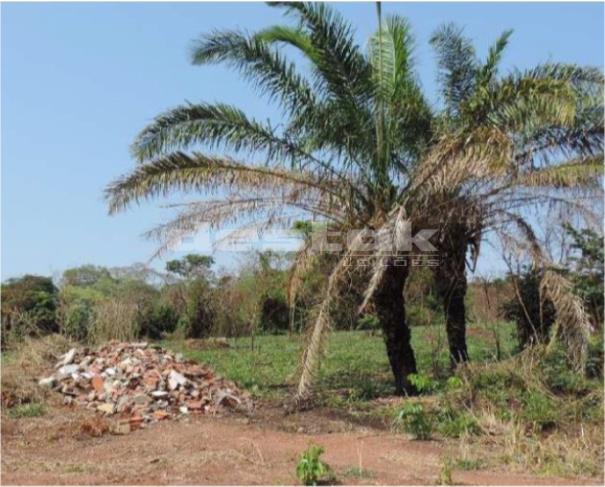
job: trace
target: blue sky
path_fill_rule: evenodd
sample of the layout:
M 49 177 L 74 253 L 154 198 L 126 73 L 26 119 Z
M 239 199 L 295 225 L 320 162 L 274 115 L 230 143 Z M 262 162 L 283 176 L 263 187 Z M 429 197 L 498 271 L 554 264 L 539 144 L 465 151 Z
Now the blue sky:
M 167 218 L 167 210 L 158 207 L 160 202 L 150 202 L 114 217 L 108 217 L 102 194 L 104 185 L 133 166 L 127 148 L 138 131 L 156 114 L 184 101 L 222 101 L 238 105 L 253 116 L 276 118 L 277 112 L 242 82 L 235 73 L 219 67 L 192 67 L 188 62 L 188 48 L 195 37 L 212 29 L 241 27 L 252 30 L 282 21 L 281 12 L 259 3 L 89 3 L 5 4 L 1 5 L 2 205 L 2 279 L 26 273 L 53 274 L 66 268 L 86 263 L 110 266 L 120 266 L 147 260 L 156 246 L 139 235 Z M 515 29 L 504 59 L 504 66 L 524 68 L 549 60 L 603 66 L 603 3 L 384 3 L 382 11 L 399 13 L 411 19 L 417 42 L 418 69 L 422 85 L 436 103 L 435 62 L 427 40 L 440 23 L 452 21 L 464 26 L 466 34 L 474 39 L 480 55 L 484 55 L 490 43 L 505 29 Z M 340 3 L 335 6 L 356 26 L 359 43 L 364 45 L 375 26 L 375 6 L 371 3 Z M 501 269 L 493 252 L 487 252 L 479 263 L 486 274 Z M 233 260 L 227 254 L 218 256 L 219 263 L 228 264 Z

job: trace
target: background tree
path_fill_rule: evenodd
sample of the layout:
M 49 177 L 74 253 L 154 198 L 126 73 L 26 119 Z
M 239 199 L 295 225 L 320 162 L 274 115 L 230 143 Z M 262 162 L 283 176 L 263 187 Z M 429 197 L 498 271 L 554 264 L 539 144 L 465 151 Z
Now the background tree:
M 51 278 L 33 275 L 26 275 L 20 278 L 9 279 L 1 285 L 2 303 L 1 311 L 2 329 L 2 340 L 3 346 L 12 338 L 17 339 L 30 334 L 44 334 L 58 331 L 56 312 L 57 306 L 57 289 Z

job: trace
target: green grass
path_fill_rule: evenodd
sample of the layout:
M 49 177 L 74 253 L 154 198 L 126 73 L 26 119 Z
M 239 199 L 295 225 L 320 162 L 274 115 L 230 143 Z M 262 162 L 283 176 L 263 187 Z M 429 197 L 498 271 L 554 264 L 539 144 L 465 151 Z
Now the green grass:
M 207 350 L 191 350 L 181 341 L 168 340 L 162 343 L 165 347 L 182 352 L 185 357 L 212 365 L 219 374 L 234 381 L 259 397 L 268 398 L 278 398 L 286 395 L 295 387 L 300 359 L 302 338 L 298 336 L 276 335 L 256 336 L 252 350 L 250 337 L 229 339 L 230 348 Z M 318 390 L 330 404 L 339 405 L 349 402 L 362 403 L 370 399 L 392 393 L 392 377 L 382 337 L 365 331 L 342 331 L 332 333 L 328 339 L 325 356 L 319 375 Z M 446 379 L 449 362 L 445 334 L 442 326 L 412 328 L 412 341 L 416 356 L 419 373 L 435 377 L 441 375 L 441 384 Z M 471 359 L 475 361 L 489 361 L 495 359 L 494 348 L 489 329 L 472 325 L 469 329 L 468 343 Z M 512 324 L 502 323 L 499 328 L 504 356 L 509 356 L 513 351 Z
M 17 405 L 12 407 L 8 409 L 8 413 L 9 417 L 14 418 L 28 418 L 37 417 L 41 416 L 45 414 L 45 409 L 43 405 L 39 403 L 26 403 L 28 404 Z

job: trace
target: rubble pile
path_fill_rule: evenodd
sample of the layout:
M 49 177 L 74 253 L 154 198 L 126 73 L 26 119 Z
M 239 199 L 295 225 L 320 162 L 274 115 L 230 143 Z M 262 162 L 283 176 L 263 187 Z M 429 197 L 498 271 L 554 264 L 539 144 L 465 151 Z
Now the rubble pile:
M 249 394 L 237 388 L 235 384 L 216 375 L 210 367 L 191 361 L 183 360 L 182 356 L 165 350 L 158 346 L 141 343 L 130 343 L 110 342 L 94 351 L 89 349 L 72 349 L 60 358 L 54 374 L 39 381 L 40 386 L 49 387 L 63 394 L 65 404 L 77 404 L 96 410 L 105 415 L 118 418 L 132 429 L 146 423 L 193 413 L 214 414 L 225 408 L 251 409 L 252 403 Z

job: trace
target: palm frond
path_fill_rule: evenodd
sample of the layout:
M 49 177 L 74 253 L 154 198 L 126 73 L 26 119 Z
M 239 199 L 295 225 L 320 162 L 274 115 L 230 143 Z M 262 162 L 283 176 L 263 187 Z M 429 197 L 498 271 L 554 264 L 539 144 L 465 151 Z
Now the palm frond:
M 305 78 L 297 72 L 295 64 L 287 61 L 277 50 L 273 48 L 259 35 L 249 35 L 241 31 L 218 31 L 205 36 L 197 41 L 192 50 L 192 62 L 197 65 L 211 63 L 225 63 L 237 69 L 257 87 L 271 98 L 278 98 L 291 114 L 301 110 L 307 112 L 311 112 L 316 102 L 312 88 Z
M 427 143 L 430 137 L 430 127 L 431 111 L 419 88 L 414 67 L 415 63 L 413 57 L 414 43 L 409 24 L 406 19 L 398 16 L 389 16 L 370 41 L 370 61 L 373 73 L 377 115 L 381 131 L 387 131 L 379 139 L 391 141 L 392 147 L 383 147 L 381 151 L 389 157 L 391 150 L 406 150 L 417 154 L 422 146 Z
M 590 322 L 582 300 L 579 296 L 574 293 L 572 283 L 558 270 L 547 268 L 540 284 L 542 292 L 552 301 L 556 310 L 556 317 L 550 347 L 557 341 L 563 342 L 566 346 L 566 354 L 577 372 L 583 373 L 585 369 L 590 331 Z
M 551 347 L 555 340 L 560 340 L 565 344 L 568 356 L 572 364 L 577 371 L 583 371 L 586 364 L 589 330 L 589 320 L 581 298 L 574 293 L 571 283 L 562 274 L 547 258 L 531 226 L 521 216 L 515 216 L 514 221 L 529 244 L 530 255 L 536 268 L 543 269 L 543 275 L 540 285 L 541 293 L 553 302 L 556 312 L 555 328 L 551 340 Z
M 351 26 L 335 11 L 328 4 L 319 2 L 270 2 L 270 6 L 285 8 L 287 12 L 296 16 L 308 33 L 310 42 L 313 46 L 315 55 L 310 59 L 318 73 L 317 83 L 324 86 L 337 99 L 353 101 L 358 97 L 367 97 L 370 85 L 371 70 L 359 48 L 355 43 Z
M 585 188 L 599 188 L 602 184 L 602 178 L 604 170 L 603 161 L 603 156 L 596 158 L 589 158 L 588 160 L 570 161 L 558 165 L 526 171 L 518 175 L 515 179 L 514 184 L 520 186 L 535 187 L 564 188 L 570 189 Z
M 369 283 L 364 292 L 362 304 L 358 307 L 358 313 L 362 313 L 366 309 L 383 280 L 389 260 L 393 253 L 397 249 L 402 248 L 402 242 L 403 228 L 407 225 L 411 224 L 410 220 L 406 217 L 406 212 L 404 207 L 400 207 L 396 213 L 378 230 L 376 237 L 376 250 L 372 258 L 374 262 L 372 273 Z
M 312 240 L 308 240 L 297 253 L 296 257 L 289 274 L 286 292 L 289 309 L 290 329 L 293 330 L 295 322 L 296 302 L 298 292 L 304 277 L 310 269 L 318 250 L 314 248 Z
M 477 77 L 477 81 L 478 89 L 485 89 L 494 81 L 498 71 L 498 66 L 501 60 L 504 51 L 512 34 L 513 30 L 508 30 L 503 32 L 493 45 L 489 49 L 487 58 L 485 62 L 478 72 Z
M 302 369 L 297 390 L 297 401 L 304 401 L 309 397 L 313 383 L 324 347 L 325 339 L 331 327 L 331 312 L 333 305 L 339 294 L 345 277 L 350 269 L 349 260 L 354 253 L 358 252 L 368 234 L 368 230 L 361 230 L 352 241 L 345 254 L 336 265 L 329 278 L 324 298 L 318 310 L 318 314 L 310 331 L 308 341 L 303 353 L 302 361 Z
M 246 165 L 225 157 L 214 157 L 196 153 L 189 155 L 181 152 L 177 152 L 138 166 L 133 172 L 115 181 L 108 186 L 105 192 L 106 197 L 109 202 L 110 213 L 115 213 L 127 207 L 130 203 L 145 199 L 166 195 L 173 191 L 202 191 L 208 193 L 216 192 L 221 188 L 244 188 L 248 190 L 273 189 L 282 185 L 296 185 L 302 190 L 309 188 L 330 191 L 328 183 L 321 183 L 308 174 L 288 170 Z
M 140 162 L 166 154 L 174 150 L 184 150 L 196 144 L 203 144 L 210 149 L 224 147 L 235 151 L 264 152 L 269 160 L 280 158 L 290 159 L 296 156 L 297 148 L 293 143 L 278 136 L 271 126 L 248 118 L 241 110 L 226 104 L 203 104 L 188 104 L 179 106 L 156 117 L 153 122 L 140 132 L 131 146 L 133 154 Z
M 437 79 L 441 84 L 447 110 L 452 114 L 458 114 L 460 104 L 466 101 L 472 94 L 475 88 L 476 80 L 476 73 L 479 64 L 471 41 L 463 35 L 462 29 L 450 23 L 442 26 L 432 35 L 430 42 L 436 52 L 440 71 Z

